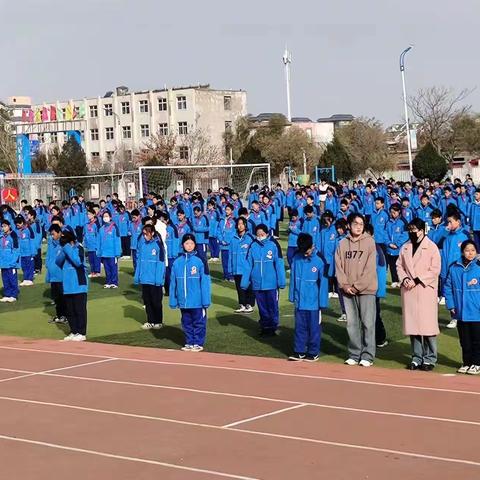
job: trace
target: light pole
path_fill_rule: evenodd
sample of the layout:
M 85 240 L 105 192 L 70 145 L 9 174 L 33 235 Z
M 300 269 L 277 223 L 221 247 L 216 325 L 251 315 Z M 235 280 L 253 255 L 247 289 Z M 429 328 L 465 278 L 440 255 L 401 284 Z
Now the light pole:
M 289 52 L 287 48 L 286 48 L 283 56 L 282 59 L 285 66 L 286 83 L 287 99 L 287 118 L 290 123 L 291 121 L 291 112 L 290 89 L 290 65 L 292 61 L 292 57 L 290 52 Z
M 405 63 L 404 65 L 405 55 L 413 48 L 410 46 L 402 52 L 400 56 L 400 69 L 402 78 L 403 94 L 404 107 L 406 124 L 407 136 L 407 142 L 409 162 L 410 179 L 413 180 L 413 174 L 412 155 L 411 146 L 410 129 L 408 112 L 407 99 L 406 89 L 405 72 Z

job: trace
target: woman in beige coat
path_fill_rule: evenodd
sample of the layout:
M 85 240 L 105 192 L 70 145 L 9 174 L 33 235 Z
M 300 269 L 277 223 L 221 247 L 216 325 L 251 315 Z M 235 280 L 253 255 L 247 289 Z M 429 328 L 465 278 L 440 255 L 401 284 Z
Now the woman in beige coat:
M 439 333 L 438 320 L 438 297 L 437 292 L 438 282 L 441 266 L 441 259 L 437 246 L 425 234 L 425 222 L 417 217 L 408 224 L 408 229 L 410 241 L 403 245 L 396 265 L 401 285 L 401 291 L 403 326 L 404 334 L 410 336 L 412 351 L 412 360 L 408 368 L 412 370 L 421 369 L 425 371 L 432 371 L 437 361 L 437 341 L 436 337 Z

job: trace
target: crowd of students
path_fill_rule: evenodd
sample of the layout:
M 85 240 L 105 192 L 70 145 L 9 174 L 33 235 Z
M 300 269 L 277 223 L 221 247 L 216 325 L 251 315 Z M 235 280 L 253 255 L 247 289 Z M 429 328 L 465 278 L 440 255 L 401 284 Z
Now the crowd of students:
M 287 287 L 286 272 L 290 271 L 288 297 L 295 307 L 295 338 L 291 361 L 317 361 L 321 343 L 321 311 L 328 306 L 329 298 L 338 298 L 341 311 L 338 321 L 346 322 L 349 339 L 347 364 L 367 367 L 373 364 L 377 349 L 389 344 L 381 315 L 381 299 L 386 297 L 387 269 L 391 276 L 391 288 L 401 288 L 404 333 L 410 336 L 412 348 L 411 369 L 433 370 L 437 360 L 438 305 L 446 305 L 452 316 L 448 328 L 458 328 L 463 357 L 459 373 L 480 374 L 480 262 L 476 260 L 480 242 L 480 191 L 469 176 L 463 181 L 447 179 L 443 182 L 399 182 L 381 179 L 329 185 L 325 181 L 307 186 L 289 184 L 287 189 L 253 186 L 244 204 L 234 190 L 222 188 L 217 192 L 177 192 L 168 200 L 152 192 L 128 210 L 115 193 L 96 204 L 75 196 L 59 205 L 36 200 L 31 207 L 24 200 L 18 213 L 6 205 L 0 206 L 2 221 L 0 258 L 4 295 L 0 302 L 15 302 L 20 294 L 18 286 L 29 287 L 42 269 L 42 239 L 47 238 L 46 268 L 56 312 L 52 322 L 69 323 L 71 332 L 64 340 L 81 341 L 86 339 L 88 277 L 100 277 L 103 264 L 106 289 L 118 289 L 118 261 L 132 257 L 135 283 L 141 286 L 146 315 L 145 329 L 160 329 L 163 324 L 163 297 L 168 296 L 170 308 L 180 309 L 186 351 L 202 351 L 205 343 L 208 308 L 211 302 L 211 280 L 208 263 L 221 262 L 224 280 L 235 283 L 239 305 L 236 314 L 251 314 L 258 308 L 261 336 L 276 336 L 279 325 L 279 290 Z M 287 238 L 286 266 L 278 239 L 285 215 Z M 17 270 L 23 271 L 22 283 L 18 283 Z

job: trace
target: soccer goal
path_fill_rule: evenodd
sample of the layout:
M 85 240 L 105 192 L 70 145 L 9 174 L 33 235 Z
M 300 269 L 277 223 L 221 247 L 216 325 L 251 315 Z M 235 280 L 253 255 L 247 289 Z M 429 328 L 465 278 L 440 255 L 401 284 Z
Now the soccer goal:
M 233 164 L 231 165 L 195 165 L 139 167 L 140 195 L 144 196 L 151 192 L 162 195 L 166 199 L 172 197 L 175 190 L 182 192 L 189 188 L 192 192 L 199 191 L 205 194 L 208 189 L 216 192 L 223 187 L 230 187 L 245 199 L 251 186 L 257 185 L 260 187 L 271 184 L 270 164 Z

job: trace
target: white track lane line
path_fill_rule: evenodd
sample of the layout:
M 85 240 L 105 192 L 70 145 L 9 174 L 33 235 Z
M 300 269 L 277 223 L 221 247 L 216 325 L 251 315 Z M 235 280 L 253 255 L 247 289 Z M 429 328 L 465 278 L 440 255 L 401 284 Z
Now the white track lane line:
M 267 402 L 309 406 L 328 409 L 361 413 L 416 419 L 458 424 L 462 424 L 480 426 L 480 422 L 456 419 L 452 419 L 447 417 L 437 417 L 379 410 L 364 409 L 351 407 L 338 406 L 327 404 L 287 400 L 275 398 L 214 391 L 195 389 L 184 387 L 179 387 L 114 380 L 96 378 L 70 375 L 64 375 L 56 373 L 42 373 L 41 376 L 58 377 L 60 378 L 114 384 L 146 388 L 153 388 L 202 394 L 265 401 Z M 16 371 L 11 369 L 6 369 L 0 368 L 0 371 L 4 370 L 9 371 Z M 24 378 L 32 375 L 27 375 L 14 378 Z M 29 373 L 31 372 L 18 371 L 24 373 Z
M 446 457 L 441 457 L 413 452 L 388 449 L 357 444 L 353 444 L 308 438 L 250 430 L 233 427 L 229 428 L 193 422 L 175 420 L 159 417 L 141 415 L 82 407 L 64 404 L 18 399 L 7 397 L 1 397 L 0 399 L 25 403 L 43 405 L 104 414 L 130 417 L 157 421 L 210 429 L 217 430 L 235 432 L 252 435 L 318 444 L 353 449 L 369 451 L 380 453 L 385 453 L 415 458 L 451 463 L 469 465 L 480 467 L 480 462 L 462 459 Z M 75 450 L 87 453 L 96 453 L 93 451 L 66 447 L 66 449 Z M 14 440 L 18 438 L 0 435 L 0 439 L 2 438 Z M 40 442 L 23 439 L 27 443 L 33 443 L 44 444 L 44 442 Z M 244 479 L 250 477 L 232 476 L 230 477 Z M 55 444 L 51 444 L 45 443 L 46 446 L 56 446 Z M 160 462 L 157 464 L 169 466 L 171 464 L 163 464 Z M 118 458 L 123 458 L 119 456 L 111 455 Z M 218 473 L 225 476 L 231 474 L 224 474 Z M 101 453 L 101 455 L 110 455 Z
M 115 360 L 115 358 L 106 358 L 96 361 L 64 367 L 37 372 L 32 372 L 27 374 L 23 374 L 18 376 L 2 379 L 0 381 L 2 383 L 10 381 L 17 380 L 30 377 L 37 376 L 45 375 L 51 373 L 58 372 L 70 369 L 93 365 L 103 363 L 109 362 Z
M 366 385 L 408 389 L 426 391 L 432 391 L 442 393 L 451 393 L 466 394 L 480 396 L 480 392 L 464 390 L 449 389 L 434 387 L 426 387 L 411 385 L 394 384 L 390 383 L 359 380 L 332 377 L 278 372 L 266 370 L 220 366 L 216 366 L 194 363 L 175 362 L 135 359 L 118 357 L 114 357 L 118 360 L 129 362 L 149 363 L 154 364 L 176 366 L 181 366 L 242 372 L 264 374 L 269 375 L 330 381 L 335 382 L 341 382 Z M 85 354 L 78 353 L 55 351 L 14 347 L 0 346 L 0 349 L 4 349 L 45 353 L 65 355 L 72 355 L 101 358 L 112 358 L 101 355 Z
M 257 416 L 251 417 L 224 425 L 223 424 L 223 428 L 229 428 L 234 427 L 239 425 L 257 420 L 268 417 L 283 413 L 291 410 L 301 408 L 306 406 L 306 404 L 299 404 L 293 406 L 287 407 L 283 409 L 277 410 Z
M 211 475 L 213 476 L 241 480 L 261 480 L 255 477 L 243 476 L 216 471 L 174 464 L 135 457 L 125 456 L 92 450 L 73 447 L 52 443 L 27 439 L 18 437 L 13 437 L 5 435 L 0 435 L 0 439 L 16 442 L 41 446 L 67 451 L 81 453 L 114 459 L 165 467 L 180 470 Z

